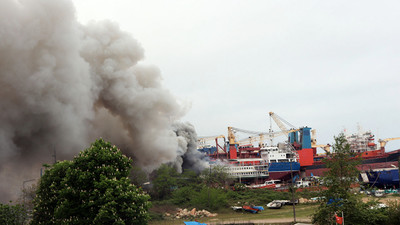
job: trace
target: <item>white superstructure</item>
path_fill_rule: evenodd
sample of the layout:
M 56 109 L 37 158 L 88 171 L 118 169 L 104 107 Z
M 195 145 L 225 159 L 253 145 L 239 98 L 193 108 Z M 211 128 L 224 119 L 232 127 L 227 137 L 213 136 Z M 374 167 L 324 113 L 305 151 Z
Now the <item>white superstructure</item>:
M 239 165 L 231 165 L 226 167 L 227 168 L 227 172 L 231 177 L 236 178 L 268 178 L 269 174 L 268 171 L 268 166 L 266 165 L 247 165 L 243 166 Z
M 298 162 L 298 155 L 295 151 L 291 151 L 290 149 L 285 148 L 285 144 L 278 144 L 278 146 L 270 146 L 264 147 L 260 149 L 261 158 L 265 159 L 268 163 L 268 164 L 272 163 L 285 162 Z

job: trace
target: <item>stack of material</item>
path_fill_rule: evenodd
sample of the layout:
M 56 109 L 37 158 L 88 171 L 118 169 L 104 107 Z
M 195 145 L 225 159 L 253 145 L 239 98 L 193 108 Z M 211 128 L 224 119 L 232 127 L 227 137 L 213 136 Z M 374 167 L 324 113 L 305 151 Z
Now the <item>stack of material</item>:
M 193 208 L 193 209 L 189 211 L 189 210 L 185 208 L 186 209 L 178 209 L 178 212 L 174 215 L 167 213 L 164 214 L 165 217 L 172 217 L 177 219 L 184 218 L 191 218 L 196 217 L 194 218 L 210 217 L 214 217 L 218 215 L 215 213 L 211 213 L 206 210 L 196 210 L 196 208 Z

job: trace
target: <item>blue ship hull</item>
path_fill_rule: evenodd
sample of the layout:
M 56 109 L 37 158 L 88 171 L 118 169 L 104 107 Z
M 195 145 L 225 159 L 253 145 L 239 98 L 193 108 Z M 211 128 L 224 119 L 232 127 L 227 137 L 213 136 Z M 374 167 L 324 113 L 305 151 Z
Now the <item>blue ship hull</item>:
M 294 171 L 299 171 L 300 169 L 300 163 L 296 162 L 272 162 L 274 163 L 270 163 L 268 171 L 271 172 L 290 172 L 291 170 Z M 290 165 L 291 163 L 292 165 L 292 166 Z
M 366 172 L 367 175 L 369 180 L 369 184 L 372 186 L 383 187 L 388 187 L 395 186 L 399 185 L 399 170 L 397 169 L 389 169 L 391 170 L 374 171 L 370 171 Z

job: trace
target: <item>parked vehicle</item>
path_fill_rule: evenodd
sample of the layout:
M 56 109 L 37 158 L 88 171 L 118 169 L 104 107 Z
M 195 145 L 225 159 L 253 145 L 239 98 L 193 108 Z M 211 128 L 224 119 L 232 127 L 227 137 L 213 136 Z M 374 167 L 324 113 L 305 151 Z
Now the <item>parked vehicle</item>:
M 311 185 L 311 181 L 299 180 L 300 181 L 296 181 L 296 184 L 295 182 L 296 187 L 300 188 L 305 187 L 310 187 Z
M 258 208 L 253 206 L 245 205 L 241 207 L 243 208 L 242 209 L 249 212 L 253 213 L 257 213 L 261 210 Z
M 244 209 L 242 207 L 238 206 L 232 206 L 231 208 L 235 211 L 241 211 Z
M 375 191 L 375 196 L 378 197 L 382 197 L 385 193 L 385 191 L 380 189 Z
M 280 209 L 283 205 L 284 204 L 278 201 L 275 200 L 267 204 L 267 207 L 271 209 Z

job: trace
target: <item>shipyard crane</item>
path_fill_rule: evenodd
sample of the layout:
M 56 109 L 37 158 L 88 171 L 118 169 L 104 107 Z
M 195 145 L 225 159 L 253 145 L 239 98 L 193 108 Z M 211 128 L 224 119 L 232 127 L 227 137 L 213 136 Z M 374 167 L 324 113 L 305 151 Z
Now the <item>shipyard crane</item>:
M 214 140 L 218 140 L 216 139 L 223 138 L 224 140 L 224 144 L 225 142 L 225 136 L 223 135 L 220 135 L 216 136 L 210 136 L 197 138 L 199 139 L 197 141 L 200 146 L 202 146 L 206 145 L 207 141 Z
M 323 149 L 327 154 L 328 152 L 329 154 L 331 145 L 329 144 L 325 144 L 327 145 L 312 145 L 312 148 L 316 148 L 319 147 Z
M 269 112 L 270 118 L 272 118 L 281 130 L 283 132 L 288 136 L 290 132 L 294 132 L 292 131 L 291 130 L 296 129 L 296 127 L 285 120 L 273 112 Z M 289 128 L 288 130 L 284 124 L 284 123 L 290 127 L 290 131 Z
M 328 152 L 329 154 L 330 150 L 331 145 L 329 144 L 323 145 L 325 144 L 317 144 L 316 137 L 316 131 L 317 130 L 313 129 L 311 131 L 312 134 L 311 139 L 311 144 L 312 148 L 316 148 L 319 147 L 323 149 L 327 154 Z
M 260 147 L 262 147 L 264 142 L 265 136 L 265 134 L 261 134 L 257 135 L 251 136 L 250 137 L 243 139 L 239 141 L 239 145 L 252 144 L 254 144 L 252 143 L 258 141 Z
M 228 127 L 228 139 L 230 144 L 237 144 L 250 143 L 255 140 L 259 140 L 261 146 L 263 141 L 264 141 L 265 136 L 269 138 L 272 145 L 272 143 L 273 139 L 279 136 L 284 135 L 288 136 L 289 134 L 290 133 L 295 132 L 300 130 L 276 114 L 272 112 L 269 112 L 270 118 L 274 119 L 275 122 L 281 130 L 280 132 L 273 132 L 272 129 L 272 122 L 270 122 L 270 127 L 269 132 L 263 132 L 251 131 L 243 129 L 232 127 Z M 240 141 L 236 140 L 235 132 L 242 132 L 244 133 L 256 135 L 257 136 L 251 136 L 248 138 Z M 290 126 L 290 130 L 285 127 L 284 123 Z
M 384 148 L 387 142 L 389 141 L 396 140 L 400 140 L 400 137 L 395 137 L 397 138 L 387 138 L 382 140 L 381 138 L 379 141 L 381 148 Z
M 233 127 L 228 127 L 228 140 L 230 145 L 234 144 L 238 144 L 238 142 L 236 140 L 235 131 Z
M 235 133 L 237 132 L 241 132 L 249 134 L 260 135 L 264 134 L 266 132 L 261 132 L 251 131 L 239 128 L 232 127 L 228 127 L 228 139 L 230 144 L 242 144 L 240 143 L 244 141 L 238 141 L 237 142 Z M 251 140 L 251 137 L 250 138 Z
M 313 129 L 311 131 L 312 134 L 311 139 L 311 145 L 314 146 L 312 145 L 317 145 L 316 136 L 316 131 L 317 130 Z
M 197 140 L 197 141 L 199 145 L 198 151 L 200 149 L 207 148 L 206 143 L 211 140 L 215 140 L 215 148 L 217 156 L 217 159 L 219 156 L 219 152 L 225 152 L 226 154 L 226 145 L 225 147 L 226 140 L 224 135 L 217 135 L 219 136 L 214 136 L 202 137 Z M 218 142 L 218 138 L 219 139 L 222 138 L 224 139 L 224 143 L 222 147 Z M 211 150 L 209 154 L 213 153 L 211 152 Z
M 246 143 L 251 143 L 254 141 L 259 141 L 259 144 L 261 147 L 266 137 L 268 137 L 272 139 L 285 134 L 284 132 L 266 132 L 252 131 L 234 127 L 228 127 L 228 138 L 230 143 L 242 145 Z M 236 138 L 235 134 L 236 132 L 240 132 L 250 134 L 254 135 L 249 137 L 238 141 Z
M 246 143 L 251 143 L 251 145 L 254 141 L 258 141 L 260 146 L 262 146 L 264 142 L 265 139 L 268 138 L 270 139 L 272 145 L 272 139 L 273 139 L 280 136 L 285 135 L 285 132 L 280 131 L 278 132 L 269 132 L 259 133 L 258 135 L 252 136 L 249 137 L 241 140 L 239 140 L 239 144 L 242 145 Z M 297 130 L 290 130 L 289 133 L 297 131 L 299 131 L 299 129 L 295 129 Z

